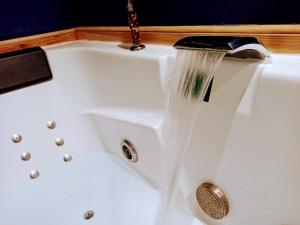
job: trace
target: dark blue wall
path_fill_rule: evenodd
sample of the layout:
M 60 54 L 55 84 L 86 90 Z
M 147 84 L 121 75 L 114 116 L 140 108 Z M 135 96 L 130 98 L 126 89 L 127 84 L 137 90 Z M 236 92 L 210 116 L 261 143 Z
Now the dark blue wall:
M 287 0 L 283 1 L 273 0 L 135 0 L 135 5 L 138 15 L 140 25 L 210 25 L 233 24 L 287 24 L 300 23 L 300 0 Z M 59 30 L 69 28 L 76 26 L 110 26 L 127 25 L 126 4 L 127 0 L 81 0 L 77 1 L 67 0 L 45 0 L 33 1 L 10 0 L 2 0 L 1 4 L 0 23 L 0 40 Z
M 283 24 L 300 23 L 300 0 L 286 0 L 282 1 L 276 0 L 135 0 L 136 12 L 137 10 L 140 25 L 211 25 L 234 24 Z M 79 3 L 81 11 L 79 22 L 80 25 L 126 25 L 126 0 L 116 0 L 98 1 L 86 0 Z
M 32 0 L 27 1 L 17 0 L 1 0 L 0 27 L 0 40 L 42 33 L 64 29 L 74 27 L 76 23 L 76 9 L 73 2 L 70 0 L 42 0 L 36 1 Z

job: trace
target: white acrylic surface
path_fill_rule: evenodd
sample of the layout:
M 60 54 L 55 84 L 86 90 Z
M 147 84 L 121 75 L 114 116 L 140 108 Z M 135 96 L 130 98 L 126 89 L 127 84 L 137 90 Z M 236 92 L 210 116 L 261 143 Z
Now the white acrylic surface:
M 167 101 L 165 91 L 168 85 L 166 75 L 174 58 L 174 50 L 170 47 L 150 45 L 144 51 L 134 52 L 119 48 L 116 43 L 94 42 L 76 42 L 45 48 L 54 77 L 52 81 L 5 94 L 0 96 L 0 169 L 0 199 L 0 224 L 29 225 L 67 225 L 71 224 L 136 225 L 155 225 L 163 177 L 160 169 L 169 155 L 163 154 L 161 130 L 165 120 L 164 115 Z M 225 59 L 216 73 L 210 102 L 201 104 L 200 111 L 188 150 L 177 165 L 177 179 L 180 188 L 174 192 L 174 225 L 198 224 L 219 225 L 295 225 L 300 223 L 300 214 L 298 209 L 300 182 L 299 175 L 300 153 L 300 100 L 300 56 L 272 54 L 272 60 L 264 63 L 230 59 Z M 230 201 L 230 212 L 225 219 L 218 221 L 212 220 L 203 214 L 195 199 L 195 188 L 205 181 L 213 182 L 222 188 Z M 134 164 L 125 160 L 120 149 L 120 142 L 125 137 L 133 142 L 139 155 L 139 161 Z M 11 136 L 19 132 L 24 138 L 20 144 L 12 143 Z M 89 221 L 83 220 L 83 214 L 92 208 L 96 215 Z M 31 152 L 32 160 L 25 162 L 19 159 L 23 151 Z M 29 179 L 29 172 L 33 169 L 40 170 L 40 176 L 34 180 Z M 48 119 L 56 121 L 58 127 L 51 131 L 46 127 Z M 57 147 L 54 141 L 57 136 L 65 139 L 65 146 Z M 65 163 L 62 156 L 68 152 L 74 157 L 71 162 Z

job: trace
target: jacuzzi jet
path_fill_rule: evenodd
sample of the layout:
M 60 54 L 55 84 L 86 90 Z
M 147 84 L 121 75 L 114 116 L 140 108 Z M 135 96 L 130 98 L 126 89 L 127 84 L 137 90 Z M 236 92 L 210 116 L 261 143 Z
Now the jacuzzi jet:
M 90 210 L 86 212 L 83 217 L 84 217 L 85 220 L 87 220 L 91 219 L 94 215 L 94 211 Z
M 21 154 L 21 158 L 23 161 L 27 161 L 30 160 L 31 156 L 32 155 L 28 152 L 24 152 Z
M 54 129 L 56 126 L 56 125 L 55 121 L 48 121 L 47 123 L 47 127 L 50 129 Z
M 55 142 L 57 146 L 61 146 L 64 145 L 64 139 L 62 138 L 57 138 L 56 137 Z
M 129 161 L 133 162 L 137 162 L 138 158 L 137 152 L 136 151 L 133 145 L 129 140 L 125 139 L 123 139 L 121 143 L 121 147 L 123 154 Z
M 68 162 L 72 160 L 72 155 L 69 154 L 65 154 L 63 158 L 64 162 Z
M 32 170 L 30 173 L 30 178 L 32 179 L 36 179 L 40 174 L 38 170 Z
M 22 140 L 22 136 L 19 134 L 14 134 L 12 137 L 12 141 L 15 143 L 20 143 Z
M 221 219 L 227 215 L 229 210 L 229 203 L 226 197 L 220 188 L 210 183 L 203 183 L 197 188 L 196 193 L 196 197 L 199 204 L 203 211 L 209 216 L 215 219 Z

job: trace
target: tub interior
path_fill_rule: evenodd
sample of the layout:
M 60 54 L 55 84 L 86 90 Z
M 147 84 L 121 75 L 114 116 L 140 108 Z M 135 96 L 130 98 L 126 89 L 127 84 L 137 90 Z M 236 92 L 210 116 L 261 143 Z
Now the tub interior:
M 88 41 L 77 41 L 44 48 L 53 74 L 53 80 L 0 95 L 1 142 L 0 175 L 2 179 L 0 212 L 1 224 L 30 225 L 72 224 L 151 225 L 157 224 L 161 211 L 162 190 L 166 184 L 163 169 L 166 161 L 174 156 L 165 153 L 163 131 L 168 103 L 168 75 L 172 70 L 176 52 L 171 46 L 149 45 L 144 51 L 132 52 L 118 47 L 119 43 Z M 298 116 L 300 112 L 299 92 L 300 80 L 299 55 L 272 54 L 272 59 L 262 62 L 225 58 L 216 72 L 210 101 L 199 104 L 199 112 L 187 151 L 178 161 L 174 178 L 178 184 L 174 190 L 171 206 L 173 225 L 194 224 L 246 225 L 261 224 L 270 225 L 297 224 L 300 220 L 297 204 L 300 200 L 299 190 L 300 182 L 298 178 L 299 164 L 300 127 Z M 200 209 L 195 197 L 195 190 L 201 183 L 210 181 L 216 184 L 225 192 L 230 203 L 230 212 L 223 220 L 217 221 L 210 218 Z M 132 142 L 138 153 L 138 160 L 135 164 L 127 160 L 122 153 L 120 144 L 124 138 Z M 11 139 L 13 134 L 22 134 L 22 141 L 16 145 Z M 29 173 L 36 168 L 41 174 L 37 179 L 30 179 Z M 96 213 L 90 220 L 84 220 L 83 215 L 90 209 Z M 32 158 L 25 162 L 20 159 L 22 152 L 30 152 Z M 64 146 L 56 146 L 54 138 L 64 138 Z M 54 120 L 57 125 L 55 129 L 47 129 L 47 122 Z M 71 162 L 63 162 L 64 154 L 72 154 Z

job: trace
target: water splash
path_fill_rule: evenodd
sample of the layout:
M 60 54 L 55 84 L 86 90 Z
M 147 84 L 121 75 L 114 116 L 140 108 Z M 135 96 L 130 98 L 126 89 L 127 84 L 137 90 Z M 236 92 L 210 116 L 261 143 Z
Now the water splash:
M 160 213 L 158 220 L 158 225 L 175 225 L 171 217 L 172 206 L 170 202 L 174 202 L 174 196 L 176 196 L 177 185 L 176 176 L 180 168 L 180 161 L 189 145 L 190 140 L 198 114 L 199 107 L 204 97 L 215 70 L 222 60 L 226 53 L 222 51 L 183 50 L 177 50 L 177 55 L 173 73 L 170 73 L 169 82 L 170 80 L 169 95 L 169 101 L 165 116 L 165 123 L 163 129 L 163 139 L 164 159 L 165 161 L 162 182 L 162 201 Z M 180 225 L 180 220 L 176 222 Z

